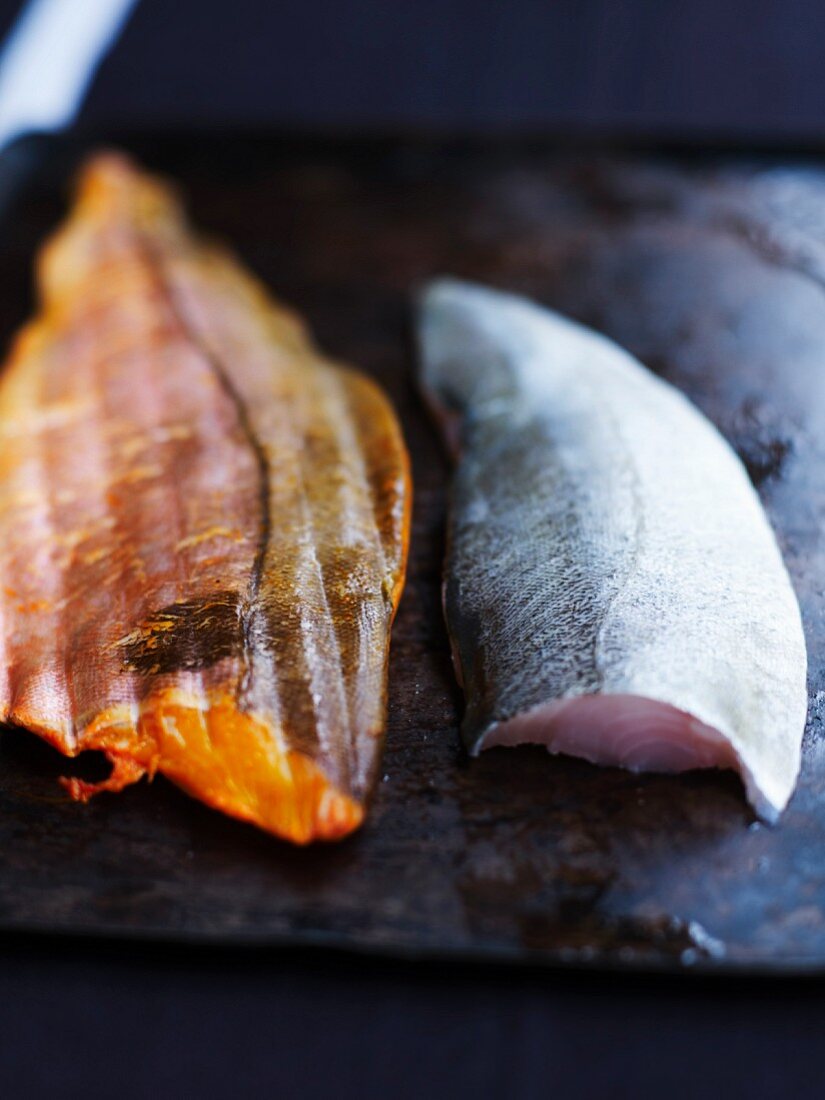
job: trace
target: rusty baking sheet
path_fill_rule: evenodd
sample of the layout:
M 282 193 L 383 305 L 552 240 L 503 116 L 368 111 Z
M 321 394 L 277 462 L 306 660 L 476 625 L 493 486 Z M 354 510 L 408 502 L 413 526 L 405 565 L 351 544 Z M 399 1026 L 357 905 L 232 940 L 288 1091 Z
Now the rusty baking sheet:
M 303 311 L 326 352 L 357 364 L 384 383 L 400 412 L 414 461 L 415 506 L 410 575 L 393 638 L 389 734 L 379 788 L 368 823 L 360 835 L 335 847 L 299 851 L 203 807 L 160 779 L 84 806 L 68 803 L 56 780 L 72 766 L 29 734 L 8 730 L 0 740 L 0 928 L 235 943 L 319 944 L 392 953 L 643 967 L 825 971 L 825 231 L 825 166 L 785 157 L 568 151 L 553 142 L 313 141 L 267 135 L 140 135 L 118 142 L 181 183 L 198 226 L 228 241 L 277 294 Z M 460 705 L 440 613 L 439 580 L 447 467 L 435 433 L 415 393 L 408 294 L 423 279 L 443 271 L 522 291 L 607 332 L 693 397 L 743 455 L 777 530 L 803 609 L 810 655 L 811 707 L 800 787 L 778 828 L 755 821 L 734 776 L 715 774 L 642 778 L 529 749 L 493 750 L 471 763 L 461 751 L 456 728 Z M 33 252 L 62 213 L 73 166 L 91 141 L 29 143 L 30 176 L 2 213 L 0 331 L 5 343 L 28 312 Z M 93 776 L 98 761 L 73 766 Z

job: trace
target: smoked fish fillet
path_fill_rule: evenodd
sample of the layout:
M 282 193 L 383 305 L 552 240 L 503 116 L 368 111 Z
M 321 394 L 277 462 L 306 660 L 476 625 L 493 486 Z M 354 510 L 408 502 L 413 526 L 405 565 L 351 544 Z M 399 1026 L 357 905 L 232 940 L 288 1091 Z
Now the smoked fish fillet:
M 113 764 L 110 777 L 97 785 L 65 780 L 76 799 L 160 772 L 206 804 L 297 843 L 342 837 L 360 825 L 383 745 L 390 628 L 403 586 L 410 514 L 409 466 L 399 426 L 386 398 L 368 378 L 323 359 L 297 316 L 273 302 L 228 254 L 192 235 L 170 190 L 117 154 L 100 154 L 85 165 L 71 216 L 44 248 L 38 263 L 40 313 L 17 337 L 0 385 L 0 719 L 34 731 L 68 756 L 99 749 Z
M 605 765 L 671 773 L 705 766 L 738 770 L 756 812 L 773 820 L 785 806 L 796 784 L 807 707 L 805 643 L 798 605 L 771 528 L 740 460 L 711 423 L 677 390 L 648 372 L 626 352 L 600 335 L 516 296 L 445 279 L 425 290 L 421 313 L 421 380 L 456 457 L 445 571 L 445 613 L 467 702 L 462 731 L 471 754 L 492 746 L 529 742 Z

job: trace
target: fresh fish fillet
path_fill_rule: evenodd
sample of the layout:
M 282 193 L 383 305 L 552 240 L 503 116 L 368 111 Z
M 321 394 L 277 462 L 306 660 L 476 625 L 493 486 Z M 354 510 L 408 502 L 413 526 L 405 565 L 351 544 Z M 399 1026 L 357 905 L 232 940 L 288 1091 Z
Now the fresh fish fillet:
M 115 789 L 158 770 L 205 803 L 296 842 L 341 837 L 360 824 L 382 746 L 390 627 L 403 584 L 410 506 L 408 462 L 398 425 L 386 399 L 367 378 L 323 360 L 297 317 L 273 303 L 228 255 L 193 238 L 170 191 L 116 155 L 102 155 L 86 166 L 72 216 L 45 248 L 38 266 L 41 314 L 20 333 L 0 384 L 0 717 L 35 731 L 71 757 L 87 749 L 103 750 L 114 766 L 110 779 L 97 785 L 66 781 L 76 798 Z
M 446 279 L 433 284 L 423 293 L 420 330 L 422 384 L 456 456 L 443 598 L 457 673 L 467 695 L 462 734 L 472 754 L 494 745 L 533 742 L 601 764 L 669 772 L 701 767 L 733 768 L 740 772 L 755 811 L 771 820 L 783 810 L 795 786 L 806 714 L 806 653 L 798 605 L 763 509 L 737 456 L 709 422 L 677 391 L 648 372 L 613 342 L 523 299 Z

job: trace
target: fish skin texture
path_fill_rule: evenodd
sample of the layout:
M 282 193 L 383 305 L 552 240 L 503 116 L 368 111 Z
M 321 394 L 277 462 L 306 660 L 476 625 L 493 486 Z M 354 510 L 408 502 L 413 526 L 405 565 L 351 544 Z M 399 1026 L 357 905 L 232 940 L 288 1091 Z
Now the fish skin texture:
M 455 456 L 443 600 L 458 675 L 466 695 L 463 738 L 471 754 L 493 745 L 532 742 L 594 761 L 642 770 L 675 771 L 711 766 L 737 769 L 757 814 L 775 820 L 796 785 L 807 706 L 806 653 L 799 608 L 771 528 L 741 462 L 715 428 L 687 399 L 603 336 L 516 296 L 445 278 L 424 289 L 420 309 L 421 384 Z
M 64 781 L 76 799 L 160 772 L 205 803 L 297 843 L 342 837 L 360 825 L 379 762 L 384 733 L 390 628 L 403 585 L 410 513 L 409 465 L 399 426 L 386 398 L 368 378 L 323 359 L 297 316 L 273 302 L 228 254 L 193 237 L 170 190 L 116 154 L 100 154 L 84 167 L 72 213 L 38 257 L 39 313 L 19 334 L 0 382 L 0 717 L 39 734 L 70 757 L 91 748 L 105 752 L 114 768 L 103 784 Z

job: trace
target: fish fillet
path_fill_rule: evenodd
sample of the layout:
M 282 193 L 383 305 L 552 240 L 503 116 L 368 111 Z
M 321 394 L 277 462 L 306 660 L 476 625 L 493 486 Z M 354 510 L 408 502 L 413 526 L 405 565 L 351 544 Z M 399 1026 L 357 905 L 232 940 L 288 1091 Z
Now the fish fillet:
M 807 704 L 805 646 L 798 605 L 767 518 L 738 458 L 708 420 L 675 389 L 658 379 L 608 339 L 515 296 L 445 279 L 432 284 L 423 294 L 420 325 L 421 381 L 456 457 L 443 600 L 457 671 L 467 698 L 462 734 L 472 754 L 494 745 L 533 742 L 601 764 L 670 772 L 702 767 L 738 769 L 756 812 L 771 820 L 783 810 L 796 784 Z
M 390 627 L 403 585 L 410 507 L 408 462 L 398 424 L 386 399 L 366 377 L 323 360 L 297 317 L 272 302 L 230 256 L 192 236 L 170 191 L 115 154 L 94 158 L 84 170 L 72 215 L 44 249 L 37 266 L 41 312 L 18 336 L 0 384 L 0 717 L 36 732 L 70 757 L 88 749 L 103 750 L 113 765 L 111 777 L 96 785 L 67 780 L 71 794 L 80 799 L 160 771 L 201 801 L 297 843 L 342 837 L 359 825 L 379 760 L 383 737 Z

